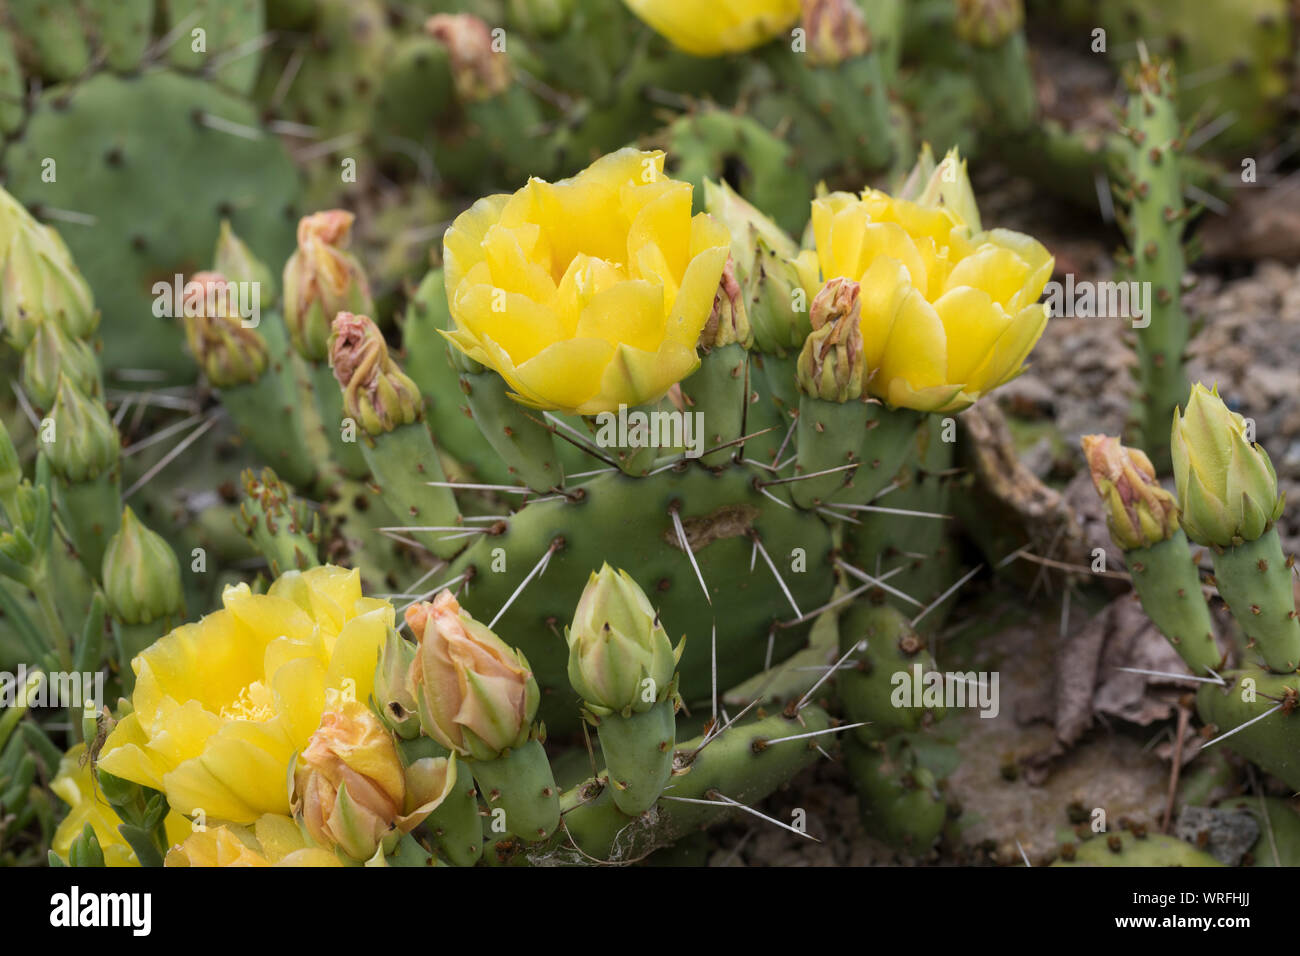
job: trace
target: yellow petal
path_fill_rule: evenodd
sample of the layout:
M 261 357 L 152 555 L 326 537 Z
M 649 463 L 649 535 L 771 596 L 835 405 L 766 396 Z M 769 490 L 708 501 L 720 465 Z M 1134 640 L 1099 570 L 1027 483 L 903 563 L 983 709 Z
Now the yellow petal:
M 648 352 L 625 346 L 619 346 L 604 373 L 598 402 L 590 402 L 580 410 L 582 414 L 595 414 L 601 411 L 617 409 L 620 404 L 631 406 L 643 404 L 659 399 L 677 382 L 689 376 L 699 365 L 699 358 L 694 348 L 688 348 L 672 343 L 666 343 L 658 352 Z
M 289 816 L 276 814 L 264 814 L 254 823 L 254 834 L 266 857 L 273 865 L 289 854 L 307 848 L 307 841 L 297 825 Z
M 969 383 L 975 370 L 984 365 L 995 343 L 1012 324 L 1012 320 L 994 302 L 989 293 L 981 289 L 962 286 L 948 291 L 934 302 L 934 307 L 942 322 L 945 330 L 949 360 L 947 374 L 947 381 Z
M 119 721 L 106 740 L 98 762 L 99 767 L 116 776 L 156 790 L 163 790 L 162 777 L 171 768 L 148 748 L 148 739 L 140 726 L 136 713 L 131 713 Z
M 576 332 L 578 338 L 603 339 L 613 345 L 625 344 L 633 348 L 649 351 L 655 351 L 665 336 L 664 288 L 649 281 L 626 281 L 593 296 L 581 314 Z
M 908 387 L 915 390 L 947 384 L 947 345 L 943 324 L 935 310 L 915 288 L 905 298 L 894 321 L 881 360 L 879 370 L 869 383 L 872 393 L 888 400 L 890 383 L 897 379 L 907 383 Z
M 989 391 L 1019 374 L 1026 359 L 1045 329 L 1048 319 L 1047 305 L 1037 302 L 1023 309 L 1012 318 L 1010 325 L 994 345 L 985 363 L 973 373 L 969 387 L 981 393 Z
M 533 398 L 539 404 L 572 413 L 584 405 L 599 387 L 605 368 L 613 357 L 615 349 L 609 342 L 599 339 L 569 339 L 554 343 L 507 375 L 507 380 L 523 396 Z
M 363 702 L 368 700 L 373 689 L 373 681 L 379 654 L 393 621 L 393 610 L 389 607 L 385 610 L 375 611 L 351 620 L 340 634 L 334 648 L 328 672 L 324 682 L 326 687 L 343 690 L 345 681 L 352 680 L 356 700 Z
M 454 314 L 458 323 L 472 334 L 480 344 L 488 338 L 510 355 L 512 363 L 517 365 L 530 359 L 553 342 L 570 334 L 563 322 L 547 305 L 541 304 L 519 293 L 482 285 L 464 285 L 456 296 Z
M 318 726 L 326 702 L 325 687 L 325 669 L 318 659 L 300 658 L 285 664 L 269 676 L 275 697 L 276 711 L 293 750 L 301 749 Z
M 905 300 L 912 292 L 909 273 L 900 261 L 887 256 L 881 256 L 874 260 L 861 279 L 860 288 L 861 327 L 867 372 L 878 369 L 895 320 Z
M 502 211 L 510 197 L 506 194 L 497 194 L 480 199 L 456 218 L 444 234 L 444 276 L 449 299 L 453 296 L 466 272 L 473 266 L 485 259 L 481 244 L 489 228 L 500 219 Z

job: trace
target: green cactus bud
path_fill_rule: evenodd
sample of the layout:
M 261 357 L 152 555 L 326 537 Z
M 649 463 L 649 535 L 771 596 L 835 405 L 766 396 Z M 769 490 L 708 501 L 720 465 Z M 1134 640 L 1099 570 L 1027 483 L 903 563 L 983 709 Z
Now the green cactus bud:
M 276 290 L 272 272 L 261 260 L 257 259 L 249 248 L 233 231 L 228 220 L 223 219 L 221 225 L 215 253 L 213 271 L 227 277 L 230 281 L 252 284 L 263 303 L 269 303 L 274 299 Z
M 710 316 L 701 332 L 698 344 L 701 349 L 709 350 L 737 343 L 746 348 L 752 347 L 754 337 L 748 317 L 744 296 L 736 275 L 734 260 L 730 255 L 725 264 Z
M 704 179 L 705 211 L 727 227 L 732 238 L 731 247 L 735 276 L 741 287 L 755 347 L 764 352 L 774 352 L 800 345 L 810 330 L 805 314 L 797 313 L 794 308 L 799 281 L 793 262 L 799 251 L 798 246 L 777 224 L 732 190 L 728 183 Z
M 787 259 L 793 259 L 798 253 L 798 245 L 773 220 L 736 193 L 725 181 L 717 182 L 707 178 L 704 181 L 704 206 L 707 213 L 727 227 L 732 237 L 732 253 L 735 258 L 739 277 L 743 281 L 749 278 L 755 269 L 756 247 L 758 240 L 762 240 L 766 248 Z
M 266 559 L 273 578 L 295 569 L 301 571 L 317 566 L 317 544 L 321 538 L 320 515 L 313 511 L 300 499 L 293 495 L 272 469 L 264 468 L 259 476 L 249 468 L 240 475 L 244 496 L 235 526 L 248 536 L 257 549 Z
M 510 87 L 512 80 L 510 63 L 506 51 L 495 49 L 492 31 L 482 19 L 471 14 L 436 14 L 427 21 L 425 28 L 427 33 L 447 48 L 457 97 L 463 103 L 476 103 L 497 97 Z
M 298 246 L 286 264 L 283 276 L 284 317 L 294 349 L 310 362 L 322 362 L 327 358 L 331 324 L 339 312 L 370 314 L 374 311 L 368 280 L 358 259 L 346 251 L 354 218 L 352 213 L 342 210 L 330 210 L 305 217 L 299 223 L 297 236 Z
M 163 538 L 140 522 L 129 506 L 124 509 L 118 531 L 109 541 L 103 560 L 102 575 L 104 589 L 112 614 L 124 624 L 144 624 L 160 620 L 178 620 L 185 615 L 179 563 L 172 549 Z
M 749 320 L 754 333 L 754 347 L 760 351 L 773 353 L 800 347 L 812 330 L 808 309 L 796 307 L 801 302 L 806 302 L 806 294 L 802 288 L 795 264 L 760 238 L 755 243 L 756 252 L 754 270 L 746 286 L 749 293 Z
M 505 644 L 495 633 L 464 611 L 450 591 L 443 590 L 431 601 L 407 607 L 404 619 L 420 643 L 408 676 L 424 732 L 449 750 L 484 762 L 496 759 L 502 752 L 522 747 L 534 734 L 533 722 L 541 695 L 525 656 Z
M 544 36 L 552 36 L 563 32 L 567 29 L 575 7 L 575 0 L 509 0 L 507 9 L 510 25 L 526 33 Z
M 185 285 L 183 320 L 188 347 L 210 383 L 217 388 L 230 388 L 258 381 L 270 362 L 268 347 L 260 334 L 245 324 L 232 307 L 230 288 L 224 276 L 214 272 L 200 272 Z
M 805 0 L 802 4 L 802 24 L 807 40 L 807 53 L 810 63 L 816 66 L 833 66 L 857 57 L 865 56 L 872 48 L 871 34 L 861 10 L 854 0 Z
M 1229 410 L 1214 390 L 1195 384 L 1184 412 L 1176 411 L 1170 440 L 1177 495 L 1185 530 L 1195 542 L 1225 548 L 1261 537 L 1282 513 L 1285 496 L 1278 493 L 1276 475 L 1266 450 L 1248 440 L 1244 417 Z
M 1173 496 L 1159 485 L 1151 462 L 1142 450 L 1125 448 L 1117 438 L 1101 435 L 1082 436 L 1081 442 L 1094 484 L 1105 506 L 1107 524 L 1114 542 L 1124 551 L 1151 547 L 1172 537 L 1179 527 L 1178 508 Z
M 0 216 L 8 215 L 11 219 L 0 226 L 5 236 L 3 279 L 5 294 L 0 312 L 10 343 L 21 350 L 30 342 L 38 325 L 46 321 L 58 322 L 71 337 L 86 338 L 93 334 L 99 319 L 89 286 L 79 272 L 61 238 L 53 228 L 40 224 L 5 194 Z
M 813 301 L 810 312 L 813 329 L 800 353 L 797 366 L 798 383 L 802 391 L 809 396 L 827 401 L 842 403 L 862 397 L 866 371 L 860 324 L 860 284 L 851 280 L 837 277 L 826 284 Z
M 375 705 L 387 726 L 402 739 L 411 740 L 420 734 L 420 720 L 417 703 L 409 681 L 411 667 L 416 655 L 416 646 L 401 637 L 395 629 L 390 628 L 383 651 L 377 664 L 373 689 Z
M 1023 28 L 1025 16 L 1023 0 L 957 0 L 954 31 L 962 41 L 975 46 L 987 48 L 997 47 Z
M 101 401 L 89 397 L 66 377 L 61 377 L 50 415 L 53 425 L 52 440 L 45 447 L 53 472 L 67 482 L 77 483 L 90 481 L 107 472 L 117 464 L 120 456 L 120 437 Z
M 391 357 L 382 334 L 368 316 L 342 312 L 335 318 L 330 343 L 330 364 L 343 391 L 344 410 L 371 436 L 393 431 L 398 426 L 418 421 L 422 418 L 422 401 L 418 388 Z
M 38 325 L 32 338 L 24 351 L 21 369 L 21 379 L 24 390 L 33 403 L 40 409 L 49 409 L 55 399 L 60 375 L 66 377 L 86 395 L 97 396 L 101 393 L 98 361 L 93 348 L 88 342 L 70 337 L 57 322 L 45 322 Z
M 634 579 L 626 571 L 613 569 L 608 563 L 591 575 L 575 609 L 573 624 L 564 634 L 569 648 L 568 674 L 571 685 L 581 695 L 589 710 L 597 714 L 646 712 L 672 692 L 674 675 L 684 642 L 675 649 L 654 608 Z
M 0 506 L 7 508 L 14 502 L 17 491 L 23 480 L 23 473 L 20 459 L 4 422 L 0 419 Z M 16 516 L 8 515 L 11 524 L 16 521 Z
M 968 173 L 967 164 L 956 147 L 949 150 L 941 163 L 935 164 L 928 144 L 924 144 L 916 165 L 910 173 L 899 196 L 910 199 L 919 205 L 931 208 L 946 207 L 955 214 L 975 233 L 982 231 L 980 214 Z

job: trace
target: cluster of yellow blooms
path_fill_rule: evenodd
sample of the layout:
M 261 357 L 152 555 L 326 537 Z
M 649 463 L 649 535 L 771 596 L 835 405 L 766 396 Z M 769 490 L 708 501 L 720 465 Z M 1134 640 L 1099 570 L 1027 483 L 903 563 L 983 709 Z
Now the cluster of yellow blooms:
M 628 149 L 608 155 L 571 179 L 553 184 L 534 179 L 515 194 L 486 197 L 456 219 L 445 236 L 447 296 L 457 326 L 447 337 L 469 357 L 498 371 L 526 405 L 591 415 L 656 400 L 699 366 L 696 344 L 708 318 L 729 250 L 728 230 L 704 213 L 691 216 L 692 187 L 663 175 L 664 154 Z M 895 198 L 878 190 L 824 195 L 811 203 L 815 249 L 802 250 L 795 264 L 808 302 L 832 279 L 849 279 L 861 285 L 861 326 L 871 395 L 893 406 L 930 412 L 959 410 L 1018 374 L 1047 322 L 1047 307 L 1038 300 L 1053 268 L 1053 258 L 1030 236 L 1003 229 L 982 230 L 964 165 L 952 154 L 931 169 L 915 198 Z
M 308 865 L 339 862 L 331 847 L 358 861 L 424 820 L 454 783 L 456 754 L 402 764 L 390 732 L 368 708 L 379 656 L 395 620 L 391 604 L 363 596 L 358 571 L 324 567 L 283 576 L 263 595 L 243 585 L 226 589 L 223 609 L 173 631 L 134 659 L 135 693 L 97 758 L 99 769 L 164 793 L 172 811 L 166 823 L 170 865 Z M 447 337 L 469 357 L 499 372 L 525 404 L 584 415 L 654 401 L 697 369 L 697 346 L 732 248 L 728 229 L 707 214 L 692 215 L 692 187 L 665 175 L 663 153 L 623 149 L 557 184 L 533 180 L 515 194 L 485 197 L 455 220 L 445 237 L 446 282 L 455 328 Z M 938 168 L 926 157 L 902 199 L 876 190 L 824 195 L 812 202 L 812 247 L 791 262 L 808 303 L 830 282 L 858 284 L 868 394 L 889 405 L 932 412 L 959 410 L 1017 374 L 1048 320 L 1039 299 L 1054 262 L 1039 242 L 1015 232 L 982 229 L 964 167 L 952 154 Z M 110 864 L 135 862 L 80 753 L 73 751 L 54 788 L 73 807 L 53 845 L 63 855 L 86 823 L 94 829 Z M 753 20 L 715 32 L 712 43 L 728 48 L 757 42 Z M 526 710 L 524 664 L 499 665 L 519 678 L 511 710 Z M 725 2 L 692 9 L 722 20 L 744 4 Z M 439 645 L 422 641 L 421 670 L 440 667 Z M 786 27 L 795 3 L 757 4 Z M 449 662 L 438 679 L 449 687 L 460 679 Z M 436 603 L 420 612 L 428 618 L 455 614 Z M 658 5 L 634 4 L 647 19 L 656 24 Z M 450 698 L 423 705 L 435 719 Z M 512 721 L 509 734 L 526 733 L 526 722 Z M 494 651 L 480 640 L 471 649 L 480 656 Z

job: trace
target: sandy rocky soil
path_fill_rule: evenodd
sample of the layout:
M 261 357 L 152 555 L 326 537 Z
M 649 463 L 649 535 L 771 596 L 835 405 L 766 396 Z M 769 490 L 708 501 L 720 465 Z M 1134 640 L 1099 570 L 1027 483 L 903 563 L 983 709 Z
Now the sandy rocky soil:
M 699 851 L 713 865 L 859 865 L 975 863 L 1014 865 L 1050 863 L 1070 821 L 1067 807 L 1105 807 L 1112 821 L 1125 817 L 1156 827 L 1165 811 L 1178 703 L 1187 686 L 1114 670 L 1121 665 L 1182 673 L 1181 663 L 1120 585 L 1114 602 L 1097 615 L 1077 612 L 1062 621 L 1060 592 L 1035 598 L 1043 613 L 1037 624 L 1013 626 L 988 640 L 990 659 L 1001 672 L 1002 713 L 991 721 L 963 714 L 962 762 L 947 784 L 964 809 L 961 837 L 918 859 L 900 855 L 862 833 L 852 788 L 841 764 L 825 761 L 762 806 L 777 819 L 789 820 L 794 807 L 805 809 L 815 843 L 751 818 L 717 829 Z M 1188 308 L 1204 322 L 1189 351 L 1191 379 L 1217 385 L 1232 407 L 1256 421 L 1258 439 L 1269 451 L 1291 506 L 1281 528 L 1288 550 L 1300 553 L 1300 268 L 1265 258 L 1249 267 L 1209 261 L 1186 279 Z M 1081 522 L 1089 547 L 1110 545 L 1077 445 L 1082 433 L 1122 433 L 1132 395 L 1130 334 L 1119 319 L 1057 318 L 1035 350 L 1030 371 L 998 393 L 997 402 L 1008 413 L 1053 424 L 1053 432 L 1024 448 L 1020 459 L 1042 479 L 1062 491 Z M 1034 205 L 1029 184 L 1007 179 L 993 183 L 986 218 L 1040 236 L 1057 257 L 1057 277 L 1073 271 L 1077 279 L 1110 277 L 1115 234 L 1057 239 L 1063 222 L 1078 222 L 1078 213 Z M 1195 760 L 1201 741 L 1193 714 L 1183 748 L 1183 774 L 1194 774 L 1210 759 Z M 1254 837 L 1248 834 L 1245 843 L 1227 851 L 1228 862 L 1236 862 Z M 1010 781 L 1004 771 L 1009 762 L 1022 770 Z M 1110 546 L 1111 567 L 1124 567 Z

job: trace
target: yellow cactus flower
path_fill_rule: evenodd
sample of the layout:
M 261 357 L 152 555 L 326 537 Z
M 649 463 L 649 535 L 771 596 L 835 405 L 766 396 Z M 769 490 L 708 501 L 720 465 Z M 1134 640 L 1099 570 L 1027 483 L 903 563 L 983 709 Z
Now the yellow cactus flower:
M 171 867 L 338 867 L 344 865 L 333 853 L 310 844 L 292 819 L 278 814 L 266 814 L 257 819 L 251 828 L 225 825 L 196 830 L 183 840 L 174 844 L 165 857 L 164 866 Z
M 801 0 L 712 0 L 704 4 L 686 0 L 624 0 L 635 15 L 681 50 L 697 56 L 709 57 L 743 52 L 763 44 L 786 32 L 799 20 Z
M 1045 248 L 1030 236 L 1004 229 L 978 231 L 978 216 L 962 165 L 952 153 L 933 172 L 932 183 L 915 202 L 869 188 L 859 196 L 836 191 L 812 203 L 812 224 L 816 247 L 799 255 L 800 277 L 811 298 L 832 278 L 850 278 L 861 285 L 861 325 L 871 394 L 894 406 L 930 412 L 959 411 L 1023 371 L 1024 361 L 1047 325 L 1047 305 L 1037 302 L 1055 263 Z
M 131 712 L 119 722 L 105 743 L 99 766 L 112 774 L 164 792 L 172 808 L 190 817 L 202 813 L 204 820 L 248 824 L 267 813 L 290 813 L 287 779 L 293 754 L 300 752 L 319 726 L 329 690 L 364 701 L 370 697 L 379 651 L 395 618 L 391 604 L 362 596 L 359 571 L 328 566 L 282 575 L 264 595 L 253 594 L 245 584 L 226 588 L 223 609 L 172 631 L 131 661 L 136 677 Z
M 90 824 L 102 851 L 105 864 L 110 867 L 140 866 L 135 853 L 117 829 L 122 821 L 95 785 L 91 765 L 86 756 L 86 744 L 77 744 L 63 756 L 55 779 L 50 784 L 50 789 L 70 807 L 68 814 L 60 823 L 51 842 L 51 849 L 64 860 L 68 859 L 72 844 L 82 833 L 86 824 Z M 182 840 L 191 830 L 191 823 L 174 811 L 169 813 L 165 821 L 166 832 L 170 841 Z
M 698 367 L 697 342 L 710 315 L 731 241 L 726 229 L 704 213 L 691 217 L 692 187 L 663 173 L 664 154 L 627 148 L 601 158 L 574 177 L 553 184 L 534 178 L 516 194 L 484 197 L 457 218 L 444 235 L 445 275 L 449 306 L 457 327 L 446 335 L 465 354 L 501 374 L 522 404 L 587 415 L 656 400 Z

